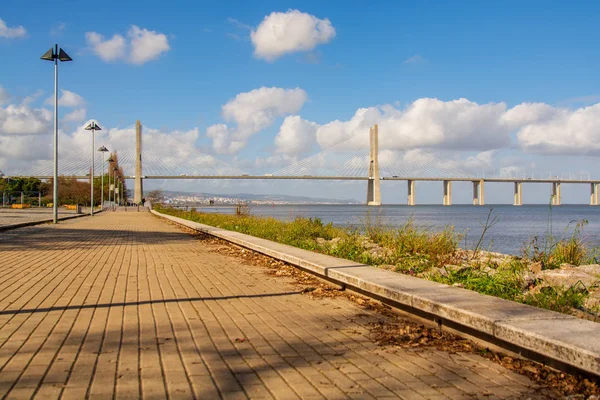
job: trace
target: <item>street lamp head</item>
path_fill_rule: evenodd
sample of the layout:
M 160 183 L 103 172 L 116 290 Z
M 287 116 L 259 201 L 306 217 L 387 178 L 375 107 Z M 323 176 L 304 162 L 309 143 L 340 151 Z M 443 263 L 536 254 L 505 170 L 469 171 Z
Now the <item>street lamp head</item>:
M 72 59 L 61 47 L 59 50 L 58 58 L 61 62 L 72 61 Z
M 102 147 L 97 150 L 97 151 L 102 152 L 108 152 L 109 150 L 104 146 L 102 146 Z
M 41 58 L 43 60 L 54 61 L 57 59 L 61 61 L 61 62 L 72 61 L 72 59 L 61 47 L 59 50 L 57 45 L 55 45 L 55 46 L 51 48 L 42 55 Z
M 95 121 L 92 121 L 91 123 L 87 125 L 84 129 L 87 130 L 101 130 L 100 126 L 97 125 Z

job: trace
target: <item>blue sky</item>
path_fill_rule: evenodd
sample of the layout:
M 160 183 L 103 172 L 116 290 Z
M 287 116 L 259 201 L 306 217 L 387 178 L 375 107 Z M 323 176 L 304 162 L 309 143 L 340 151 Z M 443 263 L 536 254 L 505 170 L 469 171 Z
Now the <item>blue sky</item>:
M 78 109 L 85 109 L 85 117 L 60 123 L 66 137 L 76 135 L 85 121 L 96 118 L 106 129 L 129 129 L 136 119 L 164 134 L 198 129 L 192 144 L 218 158 L 252 171 L 269 172 L 326 147 L 331 121 L 350 122 L 359 108 L 389 105 L 403 113 L 420 99 L 438 99 L 442 105 L 424 102 L 411 118 L 382 114 L 378 117 L 389 120 L 387 133 L 399 129 L 390 151 L 422 151 L 459 162 L 487 151 L 494 151 L 492 158 L 474 169 L 494 171 L 507 168 L 527 174 L 532 170 L 589 171 L 597 177 L 599 148 L 592 146 L 600 136 L 600 111 L 591 108 L 600 102 L 600 28 L 600 3 L 592 1 L 568 2 L 551 1 L 457 2 L 440 1 L 367 3 L 360 1 L 258 1 L 188 2 L 174 6 L 163 1 L 112 1 L 94 2 L 2 0 L 0 18 L 8 29 L 24 28 L 24 35 L 0 33 L 0 50 L 6 56 L 0 66 L 0 87 L 10 96 L 4 107 L 20 104 L 23 99 L 41 90 L 45 93 L 26 105 L 32 109 L 51 109 L 42 103 L 53 91 L 51 63 L 39 60 L 39 56 L 56 42 L 74 58 L 74 62 L 60 65 L 60 87 L 79 95 L 83 100 L 70 109 L 61 107 L 61 116 Z M 530 107 L 519 111 L 519 120 L 527 120 L 497 134 L 506 135 L 508 141 L 500 146 L 488 137 L 476 148 L 446 153 L 454 131 L 465 130 L 457 135 L 467 141 L 476 133 L 449 118 L 460 118 L 462 107 L 435 114 L 438 107 L 463 97 L 476 106 L 505 102 L 506 111 L 521 104 L 541 103 L 552 108 L 541 117 Z M 276 12 L 282 17 L 291 9 L 328 23 L 335 32 L 312 46 L 300 38 L 274 38 L 295 41 L 299 45 L 270 59 L 256 54 L 259 43 L 250 37 Z M 254 128 L 245 128 L 242 113 L 226 120 L 221 108 L 240 94 L 262 88 L 302 89 L 307 97 L 300 105 L 273 111 L 274 104 L 267 105 L 270 121 Z M 131 63 L 128 34 L 133 26 L 164 38 L 167 48 L 143 62 Z M 285 150 L 274 143 L 286 116 L 299 115 L 307 124 L 285 137 L 311 135 L 316 137 L 300 151 L 298 146 Z M 93 31 L 107 40 L 118 34 L 127 42 L 124 55 L 106 62 L 86 36 Z M 244 136 L 242 148 L 219 150 L 206 131 L 215 124 L 227 124 L 222 137 L 229 141 L 238 135 Z M 539 143 L 537 135 L 549 126 L 578 138 L 573 146 L 558 139 L 550 147 Z M 15 143 L 16 135 L 47 137 L 48 131 L 14 133 L 0 130 L 0 141 Z M 408 125 L 418 137 L 431 138 L 405 148 L 400 144 Z M 464 124 L 476 124 L 480 131 L 488 122 L 478 120 L 478 107 Z M 341 139 L 355 133 L 350 123 L 339 132 Z M 0 154 L 0 169 L 11 163 L 10 154 Z M 362 188 L 343 192 L 351 197 L 362 198 Z M 267 167 L 257 159 L 273 158 Z M 436 123 L 414 126 L 421 119 Z M 574 113 L 573 119 L 561 120 L 566 113 Z M 300 20 L 291 20 L 290 26 L 296 27 Z M 436 141 L 440 129 L 445 138 Z M 256 111 L 246 105 L 244 113 Z M 360 129 L 368 120 L 359 120 Z M 42 150 L 36 157 L 45 158 Z

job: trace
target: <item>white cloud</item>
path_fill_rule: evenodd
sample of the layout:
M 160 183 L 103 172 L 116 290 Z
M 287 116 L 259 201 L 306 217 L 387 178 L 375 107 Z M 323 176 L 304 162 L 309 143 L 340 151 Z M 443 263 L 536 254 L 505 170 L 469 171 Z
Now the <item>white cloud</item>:
M 277 152 L 292 156 L 301 154 L 310 151 L 316 139 L 316 132 L 318 128 L 318 124 L 304 120 L 298 116 L 287 116 L 284 120 L 275 139 L 276 150 Z
M 298 112 L 306 101 L 308 97 L 305 91 L 299 88 L 291 89 L 261 87 L 261 88 L 239 94 L 233 99 L 222 106 L 222 115 L 226 122 L 236 123 L 235 129 L 224 124 L 217 124 L 207 128 L 207 136 L 213 139 L 213 147 L 220 153 L 232 154 L 245 147 L 248 138 L 260 131 L 272 125 L 276 118 L 281 117 Z
M 137 64 L 141 64 L 158 58 L 161 53 L 166 52 L 170 49 L 166 35 L 155 31 L 150 31 L 146 29 L 141 29 L 133 24 L 128 33 L 131 45 L 131 53 L 129 59 L 131 63 Z
M 344 121 L 337 120 L 321 125 L 304 120 L 297 116 L 287 118 L 275 139 L 275 149 L 273 155 L 283 154 L 296 156 L 316 143 L 321 149 L 330 148 L 335 152 L 368 149 L 368 129 L 375 124 L 379 124 L 380 157 L 397 157 L 396 151 L 403 151 L 403 159 L 416 165 L 434 164 L 434 154 L 446 153 L 451 156 L 441 167 L 480 172 L 493 170 L 500 167 L 507 168 L 504 173 L 533 167 L 519 164 L 516 160 L 504 160 L 500 166 L 494 157 L 498 150 L 505 149 L 521 148 L 525 153 L 600 155 L 600 132 L 597 128 L 600 117 L 600 104 L 575 110 L 559 108 L 543 103 L 525 103 L 509 108 L 503 103 L 480 104 L 463 99 L 449 101 L 427 98 L 421 98 L 401 109 L 388 105 L 358 109 L 351 119 Z M 280 163 L 286 160 L 276 159 Z
M 600 131 L 599 127 L 600 117 L 600 103 L 590 106 L 574 110 L 564 109 L 553 109 L 548 111 L 543 118 L 531 121 L 521 128 L 517 134 L 518 141 L 521 147 L 528 152 L 537 153 L 562 154 L 600 154 Z
M 347 121 L 336 120 L 319 126 L 316 133 L 316 140 L 322 149 L 346 141 L 344 146 L 349 149 L 358 149 L 368 146 L 368 129 L 375 124 L 379 125 L 379 141 L 381 149 L 448 148 L 467 150 L 488 150 L 510 146 L 510 133 L 517 125 L 513 118 L 506 118 L 507 108 L 504 103 L 477 104 L 466 99 L 446 101 L 430 98 L 423 98 L 415 101 L 404 109 L 399 109 L 391 105 L 387 105 L 358 109 L 352 118 Z
M 234 154 L 243 148 L 246 144 L 245 142 L 237 141 L 231 138 L 232 134 L 231 130 L 224 124 L 217 124 L 210 126 L 207 130 L 206 135 L 213 140 L 213 147 L 215 151 L 221 154 Z
M 76 108 L 85 105 L 85 101 L 83 97 L 74 92 L 67 90 L 61 89 L 61 95 L 59 98 L 59 106 L 63 107 Z M 50 97 L 45 100 L 44 104 L 49 105 L 54 105 L 54 97 Z
M 37 91 L 30 95 L 25 97 L 21 102 L 21 106 L 29 106 L 33 103 L 37 101 L 44 93 L 42 90 L 37 90 Z
M 95 32 L 85 32 L 86 40 L 88 44 L 97 55 L 102 59 L 107 62 L 122 60 L 130 63 L 139 65 L 158 58 L 161 54 L 170 50 L 168 40 L 165 34 L 132 25 L 127 34 L 127 39 L 120 34 L 116 34 L 110 39 L 105 40 L 103 36 Z
M 86 110 L 85 108 L 81 108 L 72 111 L 64 116 L 63 119 L 64 122 L 80 122 L 86 119 Z
M 320 19 L 312 15 L 295 10 L 290 10 L 284 13 L 282 12 L 273 12 L 269 15 L 265 17 L 261 23 L 256 29 L 251 31 L 251 40 L 255 48 L 254 54 L 257 58 L 261 58 L 272 61 L 288 53 L 307 51 L 313 50 L 317 45 L 326 43 L 332 40 L 336 33 L 335 29 L 328 19 Z
M 2 85 L 0 85 L 0 105 L 3 105 L 8 103 L 11 97 L 7 90 L 2 87 Z
M 104 62 L 109 62 L 125 58 L 126 48 L 126 43 L 124 37 L 118 34 L 113 35 L 112 39 L 104 40 L 103 36 L 95 32 L 86 32 L 85 37 L 86 37 L 86 41 L 92 48 L 95 54 L 99 56 Z
M 46 133 L 51 131 L 52 114 L 49 110 L 41 108 L 37 109 L 30 108 L 28 105 L 8 105 L 6 108 L 0 107 L 0 136 L 29 135 L 36 135 Z
M 0 37 L 9 38 L 7 39 L 24 37 L 28 34 L 27 33 L 26 29 L 22 26 L 10 27 L 8 27 L 4 21 L 0 18 Z

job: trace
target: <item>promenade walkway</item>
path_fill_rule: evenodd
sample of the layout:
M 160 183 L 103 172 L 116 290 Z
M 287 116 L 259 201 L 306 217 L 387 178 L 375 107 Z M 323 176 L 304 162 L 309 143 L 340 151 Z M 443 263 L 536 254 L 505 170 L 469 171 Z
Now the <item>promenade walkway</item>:
M 41 208 L 19 209 L 0 208 L 0 228 L 12 225 L 47 220 L 51 220 L 53 216 L 51 208 Z M 58 211 L 58 218 L 77 215 L 75 211 L 66 210 L 61 207 Z
M 111 212 L 64 222 L 57 226 L 45 225 L 0 233 L 0 398 L 136 398 L 159 399 L 166 398 L 241 399 L 245 398 L 314 399 L 370 398 L 443 399 L 545 398 L 529 380 L 477 355 L 431 350 L 416 351 L 380 347 L 369 339 L 369 324 L 383 318 L 343 298 L 316 299 L 302 293 L 288 278 L 269 275 L 266 268 L 251 265 L 242 258 L 216 252 L 217 245 L 191 235 L 146 212 Z

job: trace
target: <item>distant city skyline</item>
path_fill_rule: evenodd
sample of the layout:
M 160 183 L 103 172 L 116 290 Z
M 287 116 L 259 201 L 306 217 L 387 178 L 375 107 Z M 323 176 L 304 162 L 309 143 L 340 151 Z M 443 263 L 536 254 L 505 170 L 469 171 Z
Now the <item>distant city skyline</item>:
M 60 152 L 79 155 L 83 161 L 89 154 L 91 135 L 82 128 L 95 119 L 104 129 L 96 134 L 96 143 L 115 151 L 133 145 L 135 119 L 144 124 L 145 150 L 158 156 L 167 150 L 185 163 L 200 163 L 189 147 L 253 174 L 270 173 L 347 138 L 368 136 L 368 126 L 379 123 L 381 148 L 385 156 L 419 164 L 444 163 L 476 175 L 587 174 L 600 180 L 600 55 L 598 51 L 600 4 L 593 2 L 568 3 L 540 1 L 491 3 L 438 1 L 415 4 L 391 3 L 365 6 L 365 2 L 265 1 L 258 4 L 236 1 L 170 7 L 157 0 L 75 4 L 63 1 L 29 4 L 16 0 L 5 0 L 0 15 L 0 49 L 6 57 L 0 65 L 0 170 L 14 169 L 52 158 L 52 66 L 38 59 L 55 42 L 69 52 L 75 62 L 60 66 Z M 201 187 L 226 194 L 242 190 L 249 192 L 361 199 L 367 194 L 365 183 L 279 182 L 148 182 L 146 188 L 180 189 Z M 441 184 L 417 183 L 417 203 L 441 203 Z M 382 183 L 383 203 L 403 203 L 406 198 L 406 183 Z M 524 185 L 523 202 L 547 204 L 549 185 Z M 562 192 L 564 203 L 587 203 L 589 187 L 565 185 Z M 486 186 L 487 202 L 512 203 L 512 190 L 499 184 Z M 456 182 L 453 203 L 470 203 L 471 188 Z

